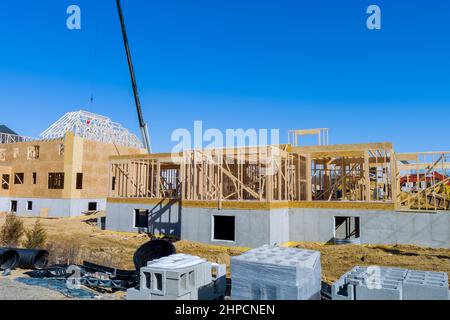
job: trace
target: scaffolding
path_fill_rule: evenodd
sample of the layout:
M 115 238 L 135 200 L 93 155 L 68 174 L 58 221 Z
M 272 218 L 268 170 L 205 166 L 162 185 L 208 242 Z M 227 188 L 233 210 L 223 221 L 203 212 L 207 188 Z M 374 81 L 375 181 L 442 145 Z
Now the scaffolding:
M 142 148 L 143 146 L 139 139 L 135 135 L 131 133 L 120 124 L 113 122 L 107 117 L 84 111 L 68 112 L 61 118 L 42 133 L 39 137 L 43 140 L 50 140 L 62 138 L 68 132 L 74 132 L 75 135 L 85 139 L 110 144 L 114 144 L 126 147 L 135 148 Z

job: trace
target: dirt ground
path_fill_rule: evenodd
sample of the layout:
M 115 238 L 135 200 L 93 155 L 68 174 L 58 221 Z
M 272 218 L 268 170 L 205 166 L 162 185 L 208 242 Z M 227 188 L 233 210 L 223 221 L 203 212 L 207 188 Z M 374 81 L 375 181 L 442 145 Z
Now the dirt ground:
M 437 249 L 425 248 L 409 245 L 397 245 L 393 246 L 379 245 L 349 245 L 339 246 L 310 243 L 299 243 L 296 247 L 308 249 L 317 250 L 321 252 L 322 277 L 324 282 L 331 283 L 338 279 L 341 275 L 353 268 L 355 266 L 374 266 L 372 265 L 397 267 L 420 270 L 447 272 L 450 276 L 450 249 Z
M 148 236 L 129 233 L 122 233 L 98 230 L 93 221 L 96 216 L 58 219 L 41 219 L 41 223 L 47 231 L 48 235 L 47 248 L 51 253 L 51 263 L 80 263 L 84 260 L 123 269 L 133 269 L 133 254 L 139 246 L 149 240 Z M 366 266 L 370 265 L 391 266 L 422 270 L 439 271 L 450 273 L 450 249 L 433 249 L 414 246 L 396 245 L 398 246 L 366 245 L 358 246 L 354 245 L 338 246 L 315 243 L 294 243 L 296 247 L 321 251 L 321 259 L 323 280 L 330 283 L 355 266 Z M 214 246 L 178 240 L 175 244 L 177 252 L 196 255 L 214 262 L 230 264 L 230 257 L 245 252 L 248 248 Z M 22 218 L 26 227 L 30 228 L 37 218 Z M 4 220 L 0 218 L 0 227 Z

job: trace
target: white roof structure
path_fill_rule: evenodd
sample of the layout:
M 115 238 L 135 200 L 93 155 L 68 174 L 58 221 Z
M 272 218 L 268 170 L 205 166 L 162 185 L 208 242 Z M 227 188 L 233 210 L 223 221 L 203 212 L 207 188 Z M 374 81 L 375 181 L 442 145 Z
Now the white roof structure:
M 13 134 L 5 133 L 0 133 L 0 144 L 11 144 L 21 142 L 28 142 L 35 141 L 36 139 L 29 137 L 22 136 Z
M 50 140 L 62 138 L 68 132 L 74 132 L 74 134 L 84 139 L 123 146 L 133 148 L 143 148 L 143 145 L 136 135 L 132 134 L 125 128 L 121 124 L 113 122 L 107 117 L 84 111 L 68 112 L 61 118 L 42 133 L 39 137 L 43 140 Z

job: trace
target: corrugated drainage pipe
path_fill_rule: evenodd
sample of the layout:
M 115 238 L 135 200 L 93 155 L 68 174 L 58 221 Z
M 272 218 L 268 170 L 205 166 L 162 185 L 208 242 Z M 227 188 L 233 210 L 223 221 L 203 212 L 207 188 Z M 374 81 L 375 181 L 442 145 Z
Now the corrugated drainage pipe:
M 22 249 L 12 248 L 10 249 L 16 251 L 19 256 L 19 261 L 17 265 L 18 268 L 27 270 L 28 269 L 37 270 L 46 268 L 48 264 L 48 258 L 49 254 L 48 251 L 39 249 Z
M 17 265 L 19 261 L 19 255 L 16 251 L 4 248 L 0 248 L 0 270 L 3 270 L 14 269 Z
M 171 242 L 164 240 L 153 240 L 146 243 L 141 246 L 135 253 L 133 258 L 136 270 L 139 272 L 142 267 L 147 266 L 147 262 L 157 259 L 175 254 L 176 250 L 174 246 Z

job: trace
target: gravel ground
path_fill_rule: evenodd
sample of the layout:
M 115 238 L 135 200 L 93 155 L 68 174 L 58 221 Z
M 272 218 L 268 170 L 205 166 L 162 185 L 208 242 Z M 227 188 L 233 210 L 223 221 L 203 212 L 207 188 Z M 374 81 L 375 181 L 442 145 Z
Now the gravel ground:
M 0 277 L 0 300 L 65 300 L 70 299 L 56 291 L 54 291 L 44 288 L 36 286 L 31 286 L 23 284 L 18 282 L 13 279 L 4 278 Z
M 11 274 L 6 277 L 0 276 L 0 300 L 76 300 L 76 298 L 69 297 L 55 290 L 40 286 L 28 284 L 20 282 L 20 278 L 24 279 L 28 278 L 26 271 L 20 270 L 13 270 Z M 102 294 L 98 292 L 90 291 L 93 292 L 95 297 L 92 299 L 99 300 L 124 300 L 125 292 L 107 293 Z M 84 288 L 88 290 L 90 289 Z

